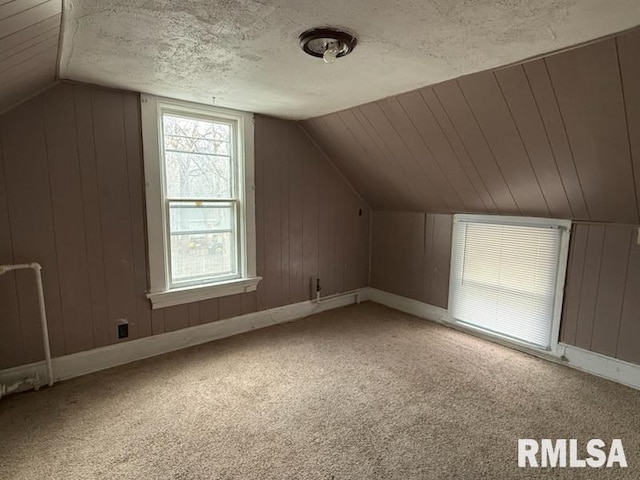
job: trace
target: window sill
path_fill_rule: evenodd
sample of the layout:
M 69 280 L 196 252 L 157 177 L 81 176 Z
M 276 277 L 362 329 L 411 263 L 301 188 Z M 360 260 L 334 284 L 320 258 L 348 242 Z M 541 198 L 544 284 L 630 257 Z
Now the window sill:
M 228 281 L 223 283 L 189 287 L 169 290 L 161 292 L 149 293 L 146 296 L 151 302 L 152 309 L 157 309 L 215 298 L 231 295 L 255 291 L 262 277 L 252 277 Z

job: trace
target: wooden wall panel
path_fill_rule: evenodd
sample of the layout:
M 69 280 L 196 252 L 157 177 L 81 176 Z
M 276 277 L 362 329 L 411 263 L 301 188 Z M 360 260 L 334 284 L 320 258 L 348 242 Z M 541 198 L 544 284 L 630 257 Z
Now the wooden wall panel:
M 567 133 L 592 220 L 607 222 L 638 223 L 638 208 L 636 200 L 634 179 L 628 141 L 628 134 L 615 38 L 593 44 L 544 59 L 548 67 L 560 109 L 565 122 Z
M 100 216 L 102 223 L 103 246 L 107 299 L 107 310 L 112 323 L 122 319 L 136 320 L 136 295 L 143 293 L 135 290 L 134 260 L 132 242 L 132 232 L 127 153 L 122 94 L 104 89 L 93 89 L 91 95 L 93 118 L 93 134 L 100 206 Z M 117 341 L 117 328 L 108 328 L 107 332 L 109 344 Z M 143 229 L 145 225 L 139 225 L 135 227 Z M 139 155 L 136 161 L 141 162 Z
M 623 307 L 618 335 L 618 339 L 616 356 L 623 360 L 640 364 L 640 295 L 637 294 L 640 287 L 640 247 L 632 241 L 629 251 L 629 257 L 626 281 L 624 292 Z
M 433 221 L 431 247 L 429 254 L 429 298 L 431 304 L 445 308 L 449 307 L 448 306 L 449 282 L 450 274 L 451 248 L 452 236 L 452 225 L 453 217 L 450 215 L 432 215 Z
M 549 210 L 546 200 L 542 194 L 538 180 L 532 168 L 531 163 L 503 93 L 493 72 L 485 72 L 469 77 L 463 77 L 457 82 L 477 121 L 490 153 L 494 159 L 520 211 L 528 212 L 537 216 L 549 216 Z
M 475 164 L 474 164 L 468 151 L 453 123 L 450 116 L 445 110 L 441 101 L 432 88 L 426 88 L 419 91 L 420 95 L 424 101 L 429 111 L 433 113 L 439 127 L 442 131 L 469 179 L 482 201 L 484 208 L 487 212 L 494 212 L 498 210 L 494 201 Z
M 436 164 L 442 173 L 442 181 L 448 183 L 462 204 L 462 209 L 480 212 L 485 212 L 486 208 L 452 146 L 431 110 L 425 102 L 420 92 L 414 91 L 398 97 L 397 100 L 420 137 L 425 148 L 430 153 L 432 169 Z
M 571 210 L 572 218 L 586 220 L 591 218 L 588 211 L 584 194 L 575 164 L 575 158 L 567 137 L 565 124 L 558 105 L 556 95 L 551 82 L 546 64 L 543 59 L 526 63 L 522 66 L 536 103 L 537 108 L 543 123 L 545 131 L 547 137 L 556 162 L 559 174 L 559 179 L 564 187 Z M 552 171 L 547 170 L 544 175 L 553 175 Z M 536 148 L 544 148 L 537 144 Z
M 108 306 L 103 243 L 103 236 L 100 200 L 98 189 L 98 175 L 95 157 L 94 130 L 93 121 L 92 88 L 76 86 L 73 89 L 73 103 L 75 111 L 75 126 L 76 132 L 83 204 L 84 234 L 86 245 L 88 272 L 87 283 L 90 291 L 91 313 L 94 346 L 98 347 L 110 344 L 108 329 Z
M 65 352 L 72 353 L 92 348 L 93 344 L 93 332 L 91 320 L 91 298 L 87 280 L 88 275 L 82 190 L 74 116 L 73 91 L 71 85 L 63 85 L 54 91 L 49 91 L 42 95 L 44 116 L 49 176 L 55 236 L 59 286 L 64 324 Z
M 0 112 L 53 84 L 56 78 L 57 57 L 60 29 L 62 2 L 58 0 L 14 0 L 0 2 L 0 86 Z
M 380 101 L 381 109 L 396 131 L 414 164 L 418 166 L 420 172 L 425 180 L 424 187 L 425 191 L 431 191 L 445 204 L 447 209 L 453 211 L 464 210 L 465 206 L 460 196 L 442 170 L 440 164 L 436 161 L 429 145 L 425 143 L 423 138 L 396 97 Z
M 630 226 L 575 223 L 572 230 L 560 336 L 562 342 L 623 360 L 640 364 L 640 269 L 640 246 L 637 241 L 638 227 Z M 386 291 L 444 308 L 448 308 L 449 272 L 453 215 L 374 211 L 372 215 L 372 240 L 371 287 Z
M 599 285 L 600 271 L 602 264 L 602 252 L 604 243 L 605 231 L 605 227 L 601 226 L 592 226 L 587 233 L 587 242 L 585 254 L 585 262 L 582 277 L 582 281 L 579 304 L 575 345 L 583 348 L 590 349 L 591 345 L 597 295 Z
M 602 253 L 601 266 L 592 334 L 591 350 L 610 356 L 615 356 L 617 347 L 618 334 L 620 329 L 620 323 L 627 272 L 631 239 L 633 232 L 627 227 L 608 226 L 606 230 Z
M 43 100 L 40 96 L 25 103 L 19 108 L 0 117 L 0 134 L 2 139 L 4 176 L 10 222 L 10 228 L 13 251 L 13 261 L 17 263 L 40 262 L 43 267 L 43 286 L 47 299 L 47 315 L 51 330 L 50 335 L 52 355 L 60 355 L 65 352 L 64 324 L 62 316 L 54 224 L 54 217 L 52 205 L 43 108 Z M 24 349 L 22 359 L 26 364 L 41 359 L 42 351 L 37 295 L 32 271 L 19 271 L 14 273 L 16 279 L 21 325 L 22 340 Z
M 635 183 L 636 202 L 640 210 L 640 197 L 639 193 L 640 187 L 640 79 L 640 29 L 617 38 L 618 55 L 622 80 L 622 93 L 624 100 L 629 142 Z
M 640 315 L 638 311 L 640 283 L 640 247 L 637 243 L 637 227 L 612 225 L 575 224 L 573 229 L 562 322 L 561 341 L 609 356 L 632 362 L 640 363 Z
M 640 139 L 640 33 L 634 31 L 565 52 L 501 69 L 477 73 L 339 112 L 303 121 L 302 125 L 332 159 L 375 210 L 440 213 L 483 213 L 536 216 L 631 224 L 639 222 Z
M 404 179 L 400 177 L 400 172 L 396 171 L 390 162 L 373 141 L 372 132 L 368 131 L 361 123 L 360 112 L 348 110 L 337 114 L 345 127 L 345 134 L 349 134 L 352 142 L 356 143 L 364 154 L 353 156 L 358 162 L 368 158 L 368 168 L 364 165 L 359 165 L 359 172 L 365 171 L 375 171 L 375 176 L 370 185 L 375 193 L 374 203 L 369 202 L 374 209 L 389 206 L 398 206 L 406 203 L 408 196 Z
M 448 306 L 449 270 L 451 245 L 452 215 L 415 213 L 411 212 L 388 212 L 374 211 L 372 218 L 372 248 L 371 287 L 383 290 L 444 308 Z
M 2 319 L 3 333 L 0 337 L 0 366 L 13 362 L 23 363 L 23 351 L 20 315 L 18 304 L 18 298 L 15 274 L 0 275 L 0 319 Z M 4 168 L 0 168 L 0 257 L 7 262 L 14 262 L 13 248 L 11 238 L 11 227 L 8 207 L 5 175 Z M 0 136 L 0 165 L 3 165 L 3 156 L 2 139 Z
M 517 133 L 526 151 L 526 157 L 532 168 L 548 209 L 547 215 L 557 218 L 572 218 L 573 216 L 567 196 L 549 140 L 532 91 L 524 70 L 522 66 L 515 66 L 510 68 L 500 70 L 495 73 L 502 95 L 503 95 Z
M 427 202 L 439 208 L 446 208 L 445 202 L 437 196 L 433 190 L 433 185 L 408 150 L 400 138 L 394 126 L 385 115 L 379 102 L 362 106 L 358 109 L 361 115 L 361 121 L 371 133 L 375 143 L 383 154 L 393 162 L 393 168 L 397 169 L 402 178 L 410 180 L 406 182 L 407 190 L 416 206 L 423 205 Z
M 256 115 L 256 191 L 257 273 L 265 278 L 254 292 L 152 311 L 146 298 L 147 274 L 139 95 L 77 84 L 62 83 L 0 117 L 0 264 L 37 261 L 43 264 L 44 287 L 54 357 L 123 341 L 117 339 L 117 319 L 129 320 L 129 339 L 162 333 L 313 298 L 310 283 L 320 275 L 325 295 L 367 286 L 369 254 L 369 207 L 296 123 Z M 25 271 L 0 276 L 0 369 L 35 361 L 43 358 L 33 272 Z

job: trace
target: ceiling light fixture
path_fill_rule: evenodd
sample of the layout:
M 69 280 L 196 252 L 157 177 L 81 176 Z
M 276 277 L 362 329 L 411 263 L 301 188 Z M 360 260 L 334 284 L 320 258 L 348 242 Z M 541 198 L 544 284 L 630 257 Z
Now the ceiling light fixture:
M 325 28 L 313 28 L 302 33 L 299 37 L 300 46 L 304 52 L 314 57 L 323 58 L 324 62 L 329 64 L 334 62 L 337 58 L 342 57 L 350 53 L 355 47 L 357 43 L 357 39 L 354 35 L 338 29 L 327 27 Z

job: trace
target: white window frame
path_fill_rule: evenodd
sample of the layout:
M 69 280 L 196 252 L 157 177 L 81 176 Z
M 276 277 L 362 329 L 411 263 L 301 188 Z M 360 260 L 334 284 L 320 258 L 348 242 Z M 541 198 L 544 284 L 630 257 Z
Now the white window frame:
M 141 94 L 142 138 L 143 142 L 149 273 L 149 289 L 147 294 L 153 309 L 188 303 L 256 290 L 258 284 L 261 279 L 256 272 L 256 238 L 255 215 L 254 123 L 253 114 L 150 95 Z M 169 268 L 168 216 L 165 206 L 164 169 L 161 143 L 162 135 L 162 114 L 164 110 L 183 115 L 219 119 L 232 123 L 237 135 L 237 183 L 239 201 L 238 216 L 239 258 L 239 277 L 233 279 L 181 287 L 171 287 Z
M 568 260 L 570 236 L 572 224 L 571 220 L 530 217 L 464 214 L 455 214 L 453 220 L 454 224 L 458 222 L 471 221 L 504 225 L 511 225 L 558 228 L 561 232 L 558 259 L 558 264 L 556 274 L 556 287 L 550 335 L 550 343 L 548 348 L 541 347 L 493 332 L 456 320 L 448 311 L 446 321 L 453 324 L 462 329 L 467 329 L 479 332 L 484 336 L 493 337 L 508 344 L 518 345 L 527 349 L 550 353 L 555 355 L 559 354 L 559 337 L 564 293 Z M 458 229 L 453 228 L 450 272 L 453 272 L 455 260 L 454 256 L 458 238 Z M 455 279 L 450 274 L 449 295 L 448 304 L 453 305 L 453 283 Z

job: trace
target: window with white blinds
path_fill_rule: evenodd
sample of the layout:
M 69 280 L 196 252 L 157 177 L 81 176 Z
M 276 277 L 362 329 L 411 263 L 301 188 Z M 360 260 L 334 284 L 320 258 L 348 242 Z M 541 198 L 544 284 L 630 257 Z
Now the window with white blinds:
M 554 315 L 556 311 L 556 297 L 558 278 L 563 282 L 565 265 L 560 265 L 562 257 L 566 265 L 566 254 L 561 255 L 562 237 L 569 227 L 569 221 L 509 217 L 488 217 L 465 215 L 456 215 L 454 221 L 450 291 L 450 309 L 452 317 L 456 320 L 484 330 L 544 348 L 550 348 Z

